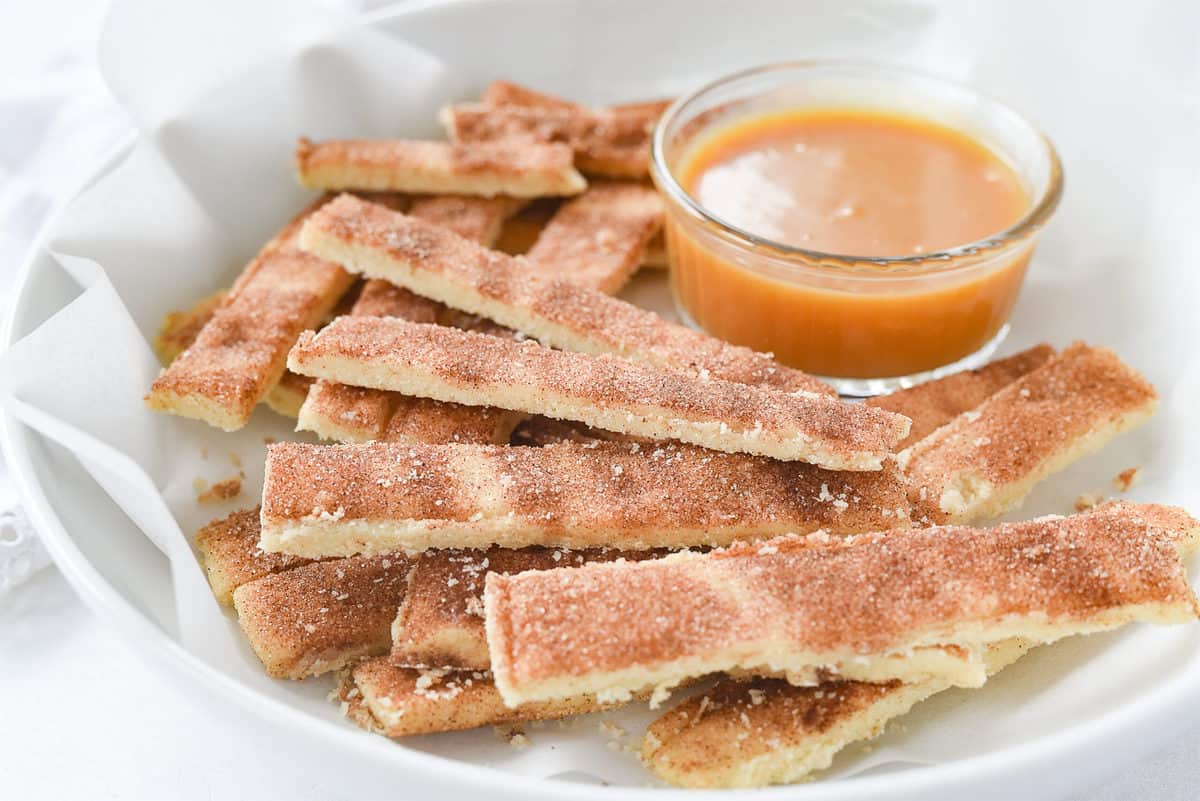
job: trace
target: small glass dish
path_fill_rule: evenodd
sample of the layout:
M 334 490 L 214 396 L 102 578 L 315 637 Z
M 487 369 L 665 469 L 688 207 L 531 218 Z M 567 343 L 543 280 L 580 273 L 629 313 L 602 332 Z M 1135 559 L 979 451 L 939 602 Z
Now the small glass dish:
M 651 174 L 666 203 L 665 227 L 672 290 L 678 311 L 685 321 L 725 340 L 775 354 L 782 362 L 825 378 L 844 395 L 869 397 L 983 363 L 1003 339 L 1039 232 L 1057 207 L 1063 188 L 1062 169 L 1055 149 L 1045 136 L 1013 110 L 960 84 L 894 67 L 855 62 L 813 61 L 772 65 L 743 71 L 711 83 L 675 102 L 662 117 L 653 136 Z M 893 257 L 867 257 L 810 250 L 777 242 L 731 224 L 705 208 L 681 186 L 678 170 L 695 144 L 740 120 L 812 108 L 878 112 L 925 120 L 958 131 L 985 146 L 1014 170 L 1030 201 L 1026 214 L 1013 225 L 979 240 L 931 253 Z

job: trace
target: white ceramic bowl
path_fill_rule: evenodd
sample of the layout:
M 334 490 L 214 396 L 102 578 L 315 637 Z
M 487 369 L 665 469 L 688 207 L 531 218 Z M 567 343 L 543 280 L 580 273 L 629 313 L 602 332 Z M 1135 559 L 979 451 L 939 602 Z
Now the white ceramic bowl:
M 169 617 L 171 585 L 168 563 L 68 453 L 5 414 L 2 423 L 5 452 L 30 514 L 60 568 L 86 601 L 188 689 L 199 688 L 227 707 L 229 716 L 257 715 L 300 738 L 317 738 L 335 755 L 364 760 L 396 779 L 397 795 L 420 791 L 495 798 L 631 799 L 663 797 L 636 769 L 622 787 L 527 778 L 515 770 L 487 768 L 468 758 L 474 748 L 434 737 L 399 745 L 359 731 L 338 717 L 334 706 L 319 699 L 325 689 L 292 685 L 268 692 L 242 682 L 193 656 L 176 639 Z M 402 35 L 464 68 L 477 85 L 501 75 L 568 95 L 597 101 L 651 97 L 676 92 L 741 66 L 802 56 L 844 55 L 862 15 L 779 1 L 756 4 L 731 27 L 724 2 L 611 3 L 460 0 L 412 3 L 372 18 L 381 31 Z M 1069 708 L 1027 711 L 1014 697 L 1011 718 L 983 718 L 960 732 L 963 737 L 979 736 L 977 750 L 944 764 L 891 766 L 851 777 L 754 793 L 754 798 L 894 799 L 1049 797 L 1112 772 L 1163 743 L 1191 720 L 1200 700 L 1200 651 L 1195 634 L 1140 631 L 1064 644 L 1034 655 L 978 693 L 951 693 L 913 714 L 911 727 L 938 725 L 939 715 L 970 707 L 972 700 L 1034 682 L 1040 673 L 1092 682 Z M 1047 336 L 1062 344 L 1074 329 L 1103 341 L 1105 304 L 1063 320 L 1055 306 L 1076 291 L 1105 292 L 1119 305 L 1124 287 L 1119 280 L 1100 282 L 1087 269 L 1061 271 L 1041 281 L 1036 266 L 1014 323 L 1014 343 L 1025 344 Z M 18 340 L 79 294 L 39 244 L 22 271 L 3 343 Z M 1063 511 L 1075 495 L 1106 481 L 1131 460 L 1154 454 L 1167 433 L 1153 428 L 1070 471 L 1031 498 L 1025 512 Z M 911 60 L 904 45 L 904 8 L 876 14 L 897 16 L 895 36 L 884 36 L 882 57 Z M 1070 247 L 1051 230 L 1044 251 L 1071 262 Z M 96 168 L 93 181 L 115 167 L 124 149 Z M 1143 344 L 1107 341 L 1119 350 L 1147 352 Z M 1166 401 L 1195 404 L 1195 387 Z M 660 292 L 651 280 L 634 290 L 650 298 Z M 1154 498 L 1153 469 L 1139 497 Z M 1011 723 L 1031 713 L 1029 729 Z

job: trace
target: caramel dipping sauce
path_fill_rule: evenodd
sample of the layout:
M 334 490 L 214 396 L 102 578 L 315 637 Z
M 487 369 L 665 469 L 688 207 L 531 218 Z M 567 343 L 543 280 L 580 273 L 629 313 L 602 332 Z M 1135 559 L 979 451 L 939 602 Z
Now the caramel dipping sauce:
M 836 104 L 836 92 L 815 92 L 825 103 L 737 110 L 728 84 L 756 78 L 754 70 L 709 86 L 669 110 L 656 135 L 654 177 L 668 202 L 665 228 L 676 306 L 689 321 L 725 340 L 775 354 L 780 361 L 818 375 L 845 380 L 840 391 L 864 395 L 894 387 L 860 390 L 862 380 L 911 379 L 978 354 L 980 362 L 1002 334 L 1017 298 L 1034 247 L 1034 234 L 1056 205 L 1061 184 L 1057 156 L 1036 130 L 1013 147 L 1020 154 L 1042 145 L 1043 162 L 1029 169 L 983 138 L 939 121 L 954 114 L 920 114 L 920 98 L 914 110 Z M 1000 138 L 1017 139 L 1018 116 L 998 106 Z M 703 108 L 686 120 L 688 105 L 716 88 L 722 104 Z M 813 70 L 812 64 L 764 68 L 763 73 Z M 871 77 L 888 88 L 893 72 Z

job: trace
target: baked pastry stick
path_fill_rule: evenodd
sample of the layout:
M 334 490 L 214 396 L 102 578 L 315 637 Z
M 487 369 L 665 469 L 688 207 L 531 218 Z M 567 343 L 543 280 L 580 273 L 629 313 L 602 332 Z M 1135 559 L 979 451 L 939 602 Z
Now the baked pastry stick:
M 566 110 L 587 111 L 587 106 L 575 103 L 504 80 L 495 80 L 489 84 L 482 98 L 483 104 L 493 106 L 517 106 Z M 660 231 L 654 235 L 642 251 L 641 267 L 666 268 L 668 264 L 663 236 Z M 671 100 L 659 100 L 612 105 L 609 109 L 617 113 L 641 113 L 647 115 L 649 120 L 655 121 L 670 104 Z
M 1187 531 L 1154 525 L 1155 506 L 1113 504 L 1070 517 L 1048 517 L 984 529 L 948 526 L 856 536 L 819 546 L 810 538 L 787 537 L 700 554 L 685 553 L 633 564 L 605 564 L 486 578 L 486 625 L 495 681 L 508 704 L 593 693 L 608 699 L 648 687 L 669 687 L 687 678 L 732 669 L 781 671 L 797 675 L 824 668 L 848 678 L 884 657 L 938 644 L 984 644 L 1017 636 L 1044 643 L 1069 635 L 1110 629 L 1134 621 L 1170 623 L 1194 620 L 1199 610 L 1181 559 L 1180 542 L 1200 538 L 1200 527 L 1185 515 Z M 898 658 L 883 667 L 897 670 L 891 678 L 910 682 L 932 676 L 911 675 L 907 659 Z
M 905 713 L 921 701 L 952 686 L 945 678 L 936 677 L 908 684 L 897 681 L 874 683 L 834 679 L 814 686 L 796 686 L 782 679 L 722 680 L 708 691 L 686 699 L 653 722 L 647 729 L 641 745 L 641 760 L 657 777 L 677 786 L 693 788 L 742 788 L 794 782 L 829 766 L 837 753 L 849 743 L 878 736 L 888 721 Z M 1028 640 L 1010 639 L 990 644 L 984 651 L 984 662 L 989 676 L 1019 659 L 1033 646 Z
M 481 100 L 485 105 L 500 106 L 506 105 L 571 110 L 587 110 L 588 106 L 570 101 L 560 97 L 536 90 L 502 79 L 497 79 L 488 84 Z M 656 121 L 671 103 L 671 100 L 653 100 L 616 104 L 606 107 L 615 112 L 642 112 Z
M 440 732 L 464 730 L 485 726 L 561 718 L 616 707 L 617 703 L 602 704 L 594 698 L 558 699 L 522 705 L 514 709 L 505 705 L 490 676 L 480 672 L 432 672 L 395 666 L 386 656 L 361 661 L 348 671 L 335 693 L 345 715 L 365 729 L 391 737 L 401 737 Z
M 635 443 L 558 444 L 537 449 L 455 444 L 410 446 L 388 443 L 334 446 L 276 443 L 268 447 L 262 511 L 262 547 L 309 557 L 437 548 L 522 547 L 533 545 L 574 548 L 611 547 L 627 550 L 726 544 L 738 539 L 760 539 L 785 532 L 850 534 L 908 525 L 905 487 L 893 471 L 831 472 L 802 463 L 726 454 L 675 444 L 642 447 Z
M 411 562 L 398 554 L 314 562 L 265 576 L 238 587 L 232 594 L 239 622 L 251 646 L 270 675 L 279 678 L 298 679 L 339 669 L 364 657 L 386 653 L 391 645 L 391 625 L 404 596 Z
M 159 331 L 151 344 L 156 356 L 164 367 L 170 364 L 189 347 L 220 306 L 228 290 L 222 289 L 197 301 L 191 308 L 181 311 L 173 311 L 166 314 L 161 322 Z
M 749 453 L 785 460 L 800 460 L 837 470 L 878 470 L 893 446 L 909 432 L 907 417 L 810 393 L 782 393 L 655 367 L 614 356 L 552 350 L 533 341 L 521 342 L 439 326 L 416 324 L 393 318 L 342 317 L 318 333 L 306 332 L 289 355 L 288 368 L 302 375 L 470 405 L 487 405 L 578 422 L 612 431 L 662 440 L 673 439 L 721 451 Z
M 361 442 L 388 438 L 397 441 L 430 441 L 505 442 L 517 420 L 510 414 L 498 410 L 441 403 L 430 399 L 408 397 L 381 390 L 317 380 L 312 387 L 298 415 L 297 430 L 313 431 L 323 438 L 343 442 Z M 417 199 L 408 210 L 411 215 L 451 228 L 465 237 L 489 244 L 497 237 L 505 220 L 520 208 L 521 202 L 510 198 L 482 198 L 445 196 Z M 443 305 L 378 279 L 368 280 L 349 314 L 360 316 L 392 316 L 416 322 L 437 323 L 447 311 Z
M 663 556 L 667 551 L 625 551 L 601 548 L 574 551 L 542 547 L 508 548 L 494 546 L 486 549 L 440 549 L 424 551 L 416 560 L 409 578 L 408 591 L 393 625 L 391 659 L 394 664 L 411 667 L 490 671 L 490 662 L 484 626 L 482 597 L 485 577 L 490 571 L 507 574 L 621 559 L 636 561 Z
M 334 140 L 316 143 L 301 137 L 295 150 L 295 164 L 300 185 L 315 189 L 392 191 L 411 193 L 469 195 L 491 197 L 500 195 L 525 198 L 574 195 L 584 190 L 586 182 L 573 165 L 574 154 L 570 146 L 560 143 L 507 142 L 499 141 L 459 144 L 431 141 L 399 140 Z
M 301 331 L 315 327 L 323 320 L 355 279 L 338 266 L 296 248 L 296 236 L 304 219 L 320 202 L 295 217 L 249 264 L 189 348 L 160 373 L 145 400 L 149 408 L 198 419 L 225 430 L 237 430 L 245 425 L 258 402 L 264 398 L 284 372 L 287 352 Z
M 196 534 L 196 546 L 215 595 L 222 604 L 235 605 L 243 632 L 271 676 L 299 679 L 340 669 L 366 656 L 386 653 L 391 646 L 390 627 L 405 594 L 411 562 L 402 556 L 382 555 L 372 559 L 350 558 L 314 562 L 303 558 L 264 552 L 258 546 L 260 531 L 258 507 L 237 512 L 208 524 Z
M 555 213 L 525 257 L 544 274 L 558 277 L 611 294 L 620 290 L 643 261 L 643 254 L 648 243 L 661 229 L 663 212 L 661 200 L 654 188 L 635 182 L 594 182 L 583 194 L 568 201 Z
M 898 449 L 906 448 L 927 436 L 959 415 L 976 407 L 1005 386 L 1043 365 L 1056 354 L 1049 344 L 1040 344 L 1006 358 L 995 360 L 977 369 L 961 372 L 865 400 L 865 404 L 904 415 L 912 421 L 909 435 L 897 445 Z
M 312 560 L 287 554 L 265 552 L 259 548 L 260 529 L 260 507 L 236 511 L 224 518 L 212 521 L 199 530 L 195 536 L 195 544 L 200 560 L 215 596 L 222 605 L 233 606 L 233 594 L 237 587 L 268 575 L 308 564 Z
M 907 478 L 913 488 L 916 513 L 937 523 L 973 521 L 995 516 L 1020 504 L 1035 484 L 1084 455 L 1099 449 L 1119 434 L 1147 420 L 1157 407 L 1157 395 L 1152 385 L 1109 350 L 1075 343 L 1040 367 L 998 391 L 973 410 L 956 418 L 899 455 Z
M 382 278 L 463 311 L 488 318 L 558 348 L 595 354 L 613 353 L 629 359 L 750 385 L 793 392 L 803 391 L 835 396 L 834 389 L 801 371 L 785 367 L 764 354 L 736 346 L 666 320 L 632 304 L 564 280 L 545 277 L 524 260 L 487 249 L 436 226 L 350 196 L 341 196 L 321 210 L 302 231 L 302 246 L 368 277 Z
M 646 107 L 620 109 L 606 108 L 491 105 L 484 103 L 462 103 L 448 106 L 442 110 L 441 119 L 451 140 L 461 143 L 566 143 L 573 149 L 575 165 L 586 174 L 617 178 L 642 179 L 649 173 L 651 135 L 660 111 Z
M 163 367 L 168 366 L 193 343 L 201 330 L 212 318 L 227 293 L 225 289 L 202 299 L 187 310 L 170 312 L 164 316 L 159 332 L 151 344 Z M 277 383 L 271 388 L 262 400 L 267 406 L 281 415 L 295 418 L 313 381 L 309 378 L 296 375 L 285 370 Z
M 812 772 L 829 766 L 837 752 L 852 742 L 877 736 L 889 720 L 907 712 L 917 703 L 949 687 L 946 681 L 937 678 L 911 684 L 832 681 L 813 687 L 799 687 L 777 679 L 721 680 L 707 693 L 687 699 L 650 725 L 642 744 L 642 760 L 657 776 L 673 784 L 690 787 L 748 787 L 797 781 Z M 1182 535 L 1177 545 L 1186 556 L 1200 546 L 1196 522 L 1180 509 L 1145 504 L 1137 508 L 1144 524 L 1168 532 L 1169 536 Z M 1028 640 L 1011 639 L 991 643 L 983 653 L 989 677 L 1021 657 L 1035 644 Z

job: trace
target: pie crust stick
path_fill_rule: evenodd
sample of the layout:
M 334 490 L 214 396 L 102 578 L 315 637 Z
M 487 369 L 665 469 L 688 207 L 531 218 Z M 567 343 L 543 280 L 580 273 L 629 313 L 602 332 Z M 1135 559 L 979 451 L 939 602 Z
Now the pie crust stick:
M 442 110 L 441 120 L 452 140 L 459 143 L 522 143 L 533 144 L 566 143 L 573 149 L 575 165 L 585 174 L 616 178 L 644 179 L 649 171 L 651 136 L 660 111 L 640 107 L 621 110 L 606 108 L 526 106 L 467 103 L 448 106 Z
M 609 355 L 594 355 L 554 350 L 532 341 L 521 342 L 439 326 L 410 323 L 399 319 L 342 317 L 318 333 L 306 332 L 289 355 L 288 368 L 302 375 L 468 405 L 491 406 L 578 422 L 612 431 L 661 440 L 677 440 L 720 451 L 748 453 L 780 459 L 805 461 L 834 470 L 879 470 L 891 449 L 908 433 L 909 421 L 900 415 L 809 393 L 782 393 L 660 368 Z
M 394 404 L 387 424 L 378 439 L 385 442 L 413 445 L 451 443 L 497 445 L 507 443 L 514 429 L 525 416 L 521 413 L 488 406 L 471 406 L 397 394 L 393 394 Z
M 559 277 L 611 294 L 619 290 L 642 263 L 642 255 L 648 243 L 661 229 L 663 213 L 662 202 L 653 187 L 633 182 L 603 182 L 593 184 L 582 194 L 568 201 L 556 212 L 526 255 L 527 260 L 545 274 Z
M 501 195 L 524 198 L 574 195 L 584 190 L 586 182 L 573 165 L 574 155 L 571 146 L 560 143 L 507 142 L 499 141 L 459 144 L 431 141 L 401 140 L 335 140 L 316 143 L 300 138 L 295 153 L 295 163 L 299 182 L 309 188 L 332 190 L 381 190 L 414 193 L 468 195 L 490 197 Z
M 234 589 L 242 585 L 273 573 L 281 572 L 309 563 L 308 559 L 285 554 L 264 552 L 258 546 L 260 535 L 260 508 L 237 511 L 224 518 L 212 521 L 199 530 L 195 537 L 195 545 L 214 594 L 222 605 L 232 606 Z
M 337 692 L 345 714 L 363 728 L 392 738 L 476 728 L 482 726 L 555 719 L 613 708 L 617 703 L 601 704 L 593 698 L 559 699 L 529 704 L 513 709 L 505 705 L 489 675 L 479 672 L 449 673 L 442 674 L 394 666 L 385 656 L 361 662 L 352 668 Z
M 399 555 L 383 555 L 316 562 L 266 576 L 238 587 L 232 595 L 240 624 L 253 649 L 270 675 L 279 678 L 298 679 L 337 670 L 363 657 L 387 653 L 391 643 L 390 628 L 405 594 L 410 561 Z
M 381 390 L 357 387 L 320 380 L 314 384 L 299 412 L 297 430 L 313 431 L 323 438 L 341 442 L 364 442 L 388 437 L 397 441 L 460 441 L 487 442 L 503 441 L 512 430 L 496 426 L 502 413 L 420 399 L 409 398 Z M 466 237 L 488 243 L 495 239 L 507 217 L 519 210 L 521 202 L 510 198 L 480 198 L 445 196 L 419 199 L 411 205 L 410 214 L 449 227 Z M 447 311 L 443 305 L 381 280 L 368 280 L 349 314 L 360 316 L 392 316 L 416 322 L 436 323 Z M 398 412 L 399 416 L 394 427 L 390 422 Z
M 486 549 L 446 549 L 425 551 L 417 558 L 409 579 L 408 591 L 393 625 L 391 661 L 400 666 L 462 670 L 491 670 L 484 625 L 482 596 L 485 576 L 491 572 L 510 574 L 530 570 L 579 565 L 596 561 L 639 560 L 664 556 L 666 551 L 623 551 L 599 548 L 576 551 L 537 547 L 515 549 L 493 547 Z
M 880 683 L 835 680 L 808 687 L 797 686 L 780 679 L 737 680 L 725 678 L 706 692 L 687 699 L 650 724 L 642 741 L 641 760 L 658 778 L 677 786 L 693 788 L 747 788 L 795 782 L 830 765 L 835 755 L 850 743 L 878 736 L 890 720 L 904 714 L 919 702 L 953 685 L 940 677 L 909 684 L 896 681 Z M 1033 646 L 1028 640 L 1010 639 L 990 644 L 983 654 L 988 676 L 1015 662 Z
M 642 563 L 615 563 L 487 577 L 484 597 L 489 649 L 497 685 L 508 704 L 593 693 L 609 699 L 648 687 L 670 687 L 687 678 L 735 669 L 778 671 L 798 675 L 814 668 L 832 668 L 846 678 L 862 678 L 850 672 L 921 646 L 956 643 L 984 644 L 1016 636 L 1044 643 L 1069 635 L 1110 629 L 1132 621 L 1167 623 L 1193 621 L 1200 610 L 1188 582 L 1178 543 L 1200 538 L 1200 523 L 1173 509 L 1165 526 L 1161 507 L 1116 503 L 1070 517 L 1049 517 L 983 529 L 950 526 L 857 536 L 816 548 L 818 537 L 787 537 L 700 554 L 684 553 Z M 909 682 L 934 676 L 912 675 L 906 659 L 891 659 L 895 679 Z
M 320 324 L 355 279 L 337 265 L 296 248 L 296 236 L 303 220 L 316 204 L 293 219 L 250 263 L 188 349 L 160 373 L 145 400 L 149 408 L 197 419 L 226 430 L 238 430 L 247 423 L 255 406 L 269 393 L 284 372 L 287 352 L 301 332 Z
M 1046 344 L 1041 344 L 1006 358 L 993 361 L 977 369 L 953 374 L 888 394 L 867 399 L 866 404 L 904 415 L 912 420 L 912 426 L 908 436 L 898 445 L 899 449 L 905 448 L 924 438 L 957 416 L 974 408 L 1017 379 L 1042 366 L 1055 355 L 1054 349 Z
M 741 539 L 762 539 L 785 532 L 850 534 L 908 525 L 905 487 L 892 470 L 865 472 L 826 471 L 807 464 L 720 453 L 671 443 L 655 447 L 630 443 L 560 444 L 537 448 L 451 444 L 431 445 L 380 443 L 333 446 L 278 442 L 268 447 L 262 511 L 262 547 L 309 557 L 437 548 L 522 547 L 533 545 L 574 548 L 610 547 L 628 550 L 726 544 Z
M 444 229 L 350 196 L 341 196 L 327 206 L 306 225 L 301 237 L 304 247 L 368 277 L 381 278 L 452 307 L 490 319 L 561 349 L 597 354 L 613 353 L 630 359 L 745 384 L 793 392 L 797 390 L 836 396 L 831 387 L 800 371 L 782 366 L 766 355 L 739 347 L 663 319 L 658 315 L 598 291 L 542 275 L 525 260 L 481 247 Z
M 813 771 L 829 767 L 835 754 L 850 743 L 879 735 L 889 720 L 907 712 L 916 703 L 948 687 L 945 681 L 934 679 L 913 684 L 874 684 L 834 680 L 814 687 L 798 687 L 776 679 L 758 679 L 742 682 L 724 679 L 703 695 L 689 698 L 651 724 L 643 741 L 642 760 L 660 778 L 679 786 L 712 788 L 749 787 L 798 781 Z M 1200 541 L 1194 534 L 1195 523 L 1177 508 L 1144 506 L 1140 508 L 1154 524 L 1185 535 L 1178 547 L 1186 555 L 1195 551 Z M 982 653 L 989 677 L 1027 653 L 1034 643 L 1017 638 L 990 643 Z
M 976 521 L 998 515 L 1020 504 L 1036 483 L 1108 443 L 1113 437 L 1147 420 L 1157 407 L 1157 392 L 1144 378 L 1108 350 L 1075 343 L 1043 365 L 1000 390 L 970 412 L 964 413 L 906 450 L 900 456 L 918 513 L 937 523 Z
M 574 110 L 587 109 L 585 105 L 572 102 L 557 96 L 535 90 L 506 80 L 498 79 L 491 82 L 485 90 L 482 99 L 483 104 L 499 106 L 506 105 Z M 630 112 L 639 111 L 652 116 L 657 119 L 673 101 L 666 99 L 617 104 L 607 107 L 616 112 Z
M 191 308 L 181 311 L 172 311 L 165 315 L 160 325 L 160 329 L 152 343 L 153 350 L 164 367 L 172 362 L 190 346 L 221 304 L 228 290 L 222 289 L 196 302 Z

